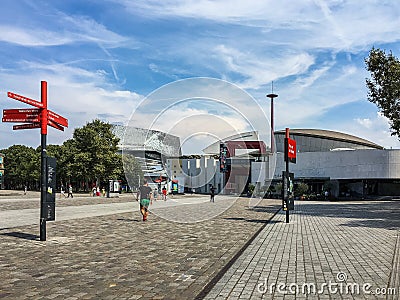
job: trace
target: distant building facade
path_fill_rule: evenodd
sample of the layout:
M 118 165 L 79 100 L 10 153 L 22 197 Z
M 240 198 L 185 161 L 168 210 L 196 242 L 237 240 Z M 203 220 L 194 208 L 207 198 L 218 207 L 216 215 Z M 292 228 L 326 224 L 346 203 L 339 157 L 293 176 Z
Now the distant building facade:
M 296 182 L 305 182 L 310 186 L 311 192 L 318 194 L 325 190 L 329 190 L 334 197 L 347 197 L 351 196 L 360 197 L 377 196 L 381 195 L 400 196 L 400 150 L 390 150 L 374 143 L 351 135 L 332 131 L 309 129 L 290 129 L 290 138 L 296 140 L 297 152 L 297 164 L 290 164 L 290 171 L 294 173 Z M 286 131 L 276 131 L 275 136 L 277 146 L 276 161 L 276 166 L 274 174 L 274 180 L 279 181 L 281 177 L 281 171 L 285 169 L 283 158 L 283 143 Z
M 134 154 L 141 162 L 146 176 L 153 179 L 162 176 L 178 182 L 183 192 L 209 193 L 211 185 L 215 187 L 218 193 L 233 194 L 241 194 L 248 189 L 249 184 L 255 185 L 258 190 L 270 185 L 276 186 L 282 180 L 282 172 L 285 168 L 283 157 L 285 131 L 278 131 L 274 133 L 275 138 L 276 152 L 271 153 L 269 148 L 259 141 L 257 132 L 250 132 L 238 134 L 216 142 L 203 149 L 204 155 L 181 155 L 180 138 L 157 131 L 153 131 L 137 128 L 128 128 L 122 127 L 120 131 L 126 132 L 120 147 L 122 152 Z M 296 183 L 303 182 L 308 185 L 310 193 L 321 194 L 326 190 L 336 197 L 400 196 L 400 150 L 388 150 L 377 144 L 361 138 L 343 133 L 333 131 L 313 129 L 290 129 L 290 137 L 296 141 L 297 149 L 297 164 L 290 164 L 290 171 L 294 173 Z M 228 172 L 220 173 L 219 151 L 221 142 L 229 146 L 230 156 L 227 161 L 228 167 Z
M 145 177 L 152 178 L 156 178 L 162 176 L 167 176 L 165 166 L 167 158 L 172 157 L 179 157 L 181 154 L 180 138 L 160 131 L 120 125 L 114 125 L 113 132 L 120 140 L 118 147 L 121 153 L 130 154 L 137 158 L 141 165 Z

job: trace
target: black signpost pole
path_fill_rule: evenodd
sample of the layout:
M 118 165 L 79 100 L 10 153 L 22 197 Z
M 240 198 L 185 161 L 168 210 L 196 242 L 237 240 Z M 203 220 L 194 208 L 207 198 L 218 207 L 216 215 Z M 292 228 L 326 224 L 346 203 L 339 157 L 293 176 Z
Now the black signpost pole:
M 40 204 L 41 202 L 40 217 L 40 241 L 46 241 L 46 207 L 45 203 L 46 199 L 46 180 L 47 182 L 46 173 L 47 166 L 46 159 L 47 156 L 46 151 L 46 134 L 41 134 L 41 199 Z

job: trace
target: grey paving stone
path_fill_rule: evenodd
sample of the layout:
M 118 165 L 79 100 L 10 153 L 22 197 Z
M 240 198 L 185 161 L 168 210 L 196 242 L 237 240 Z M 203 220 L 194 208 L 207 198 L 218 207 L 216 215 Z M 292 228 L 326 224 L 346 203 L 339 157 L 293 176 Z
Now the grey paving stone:
M 280 200 L 264 200 L 259 204 L 262 209 L 254 210 L 247 208 L 248 199 L 242 198 L 221 215 L 207 221 L 187 224 L 170 222 L 151 213 L 146 224 L 141 221 L 139 212 L 135 206 L 137 202 L 132 202 L 128 198 L 110 201 L 117 205 L 131 207 L 132 211 L 127 213 L 121 212 L 93 217 L 84 216 L 85 207 L 107 204 L 106 199 L 83 197 L 69 202 L 65 200 L 62 205 L 72 211 L 77 206 L 82 214 L 80 218 L 47 223 L 47 242 L 37 241 L 38 225 L 31 225 L 0 229 L 0 299 L 21 299 L 25 296 L 30 299 L 45 299 L 47 296 L 64 299 L 71 297 L 82 299 L 125 299 L 191 299 L 201 291 L 264 223 L 259 221 L 267 220 L 277 211 Z M 1 199 L 2 213 L 6 213 L 8 209 L 18 209 L 17 202 L 7 202 Z M 186 215 L 191 213 L 191 206 L 187 205 L 183 210 Z M 26 209 L 35 209 L 33 202 L 29 200 Z M 221 200 L 216 196 L 216 203 Z
M 400 226 L 400 201 L 383 201 L 379 202 L 348 202 L 344 203 L 316 202 L 297 202 L 296 209 L 291 215 L 290 224 L 286 224 L 284 213 L 280 213 L 265 228 L 231 268 L 243 272 L 243 268 L 235 265 L 246 264 L 251 266 L 253 262 L 263 261 L 263 268 L 257 275 L 260 279 L 250 298 L 279 299 L 385 299 L 360 293 L 354 294 L 341 294 L 337 292 L 331 292 L 326 289 L 318 293 L 319 289 L 330 282 L 334 284 L 356 284 L 361 286 L 365 283 L 370 283 L 374 288 L 385 287 L 397 284 L 399 273 L 397 261 L 396 242 Z M 306 294 L 300 292 L 295 295 L 285 295 L 275 288 L 270 292 L 271 284 L 288 286 L 293 283 L 301 287 L 304 284 L 314 284 L 317 288 L 317 292 Z M 233 280 L 233 286 L 227 283 L 220 294 L 229 295 L 238 285 L 236 278 L 230 277 L 220 280 Z M 264 285 L 267 289 L 264 294 L 260 294 L 257 289 L 258 285 L 264 282 L 264 278 L 268 278 Z M 254 281 L 255 271 L 250 277 L 242 276 L 240 284 L 248 278 Z

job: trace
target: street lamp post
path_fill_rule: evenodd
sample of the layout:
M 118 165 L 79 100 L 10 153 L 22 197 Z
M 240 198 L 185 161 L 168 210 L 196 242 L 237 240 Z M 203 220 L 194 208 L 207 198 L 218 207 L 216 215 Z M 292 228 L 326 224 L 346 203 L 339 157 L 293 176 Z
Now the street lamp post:
M 273 93 L 271 93 L 267 95 L 266 96 L 271 99 L 271 153 L 273 154 L 274 150 L 275 152 L 274 145 L 274 106 L 273 104 L 274 98 L 278 97 L 278 95 Z

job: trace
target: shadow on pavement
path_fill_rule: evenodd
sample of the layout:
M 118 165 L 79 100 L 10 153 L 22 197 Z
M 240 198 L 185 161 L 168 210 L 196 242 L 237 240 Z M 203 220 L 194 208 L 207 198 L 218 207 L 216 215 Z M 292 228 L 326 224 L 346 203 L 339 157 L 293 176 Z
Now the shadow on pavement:
M 348 222 L 343 224 L 343 226 L 356 227 L 384 228 L 392 230 L 400 230 L 400 201 L 387 201 L 377 202 L 375 201 L 371 202 L 356 203 L 352 202 L 342 203 L 333 202 L 327 203 L 312 203 L 302 202 L 302 205 L 296 205 L 295 212 L 305 215 L 319 216 L 323 217 L 346 218 L 353 219 Z
M 225 220 L 242 221 L 257 223 L 267 223 L 271 224 L 280 223 L 283 221 L 279 220 L 268 220 L 256 219 L 252 219 L 237 217 L 226 217 Z
M 31 234 L 19 232 L 9 232 L 7 233 L 1 233 L 0 235 L 8 236 L 13 237 L 29 240 L 38 240 L 41 238 L 37 235 Z
M 137 219 L 122 218 L 117 218 L 118 221 L 131 222 L 143 222 Z

